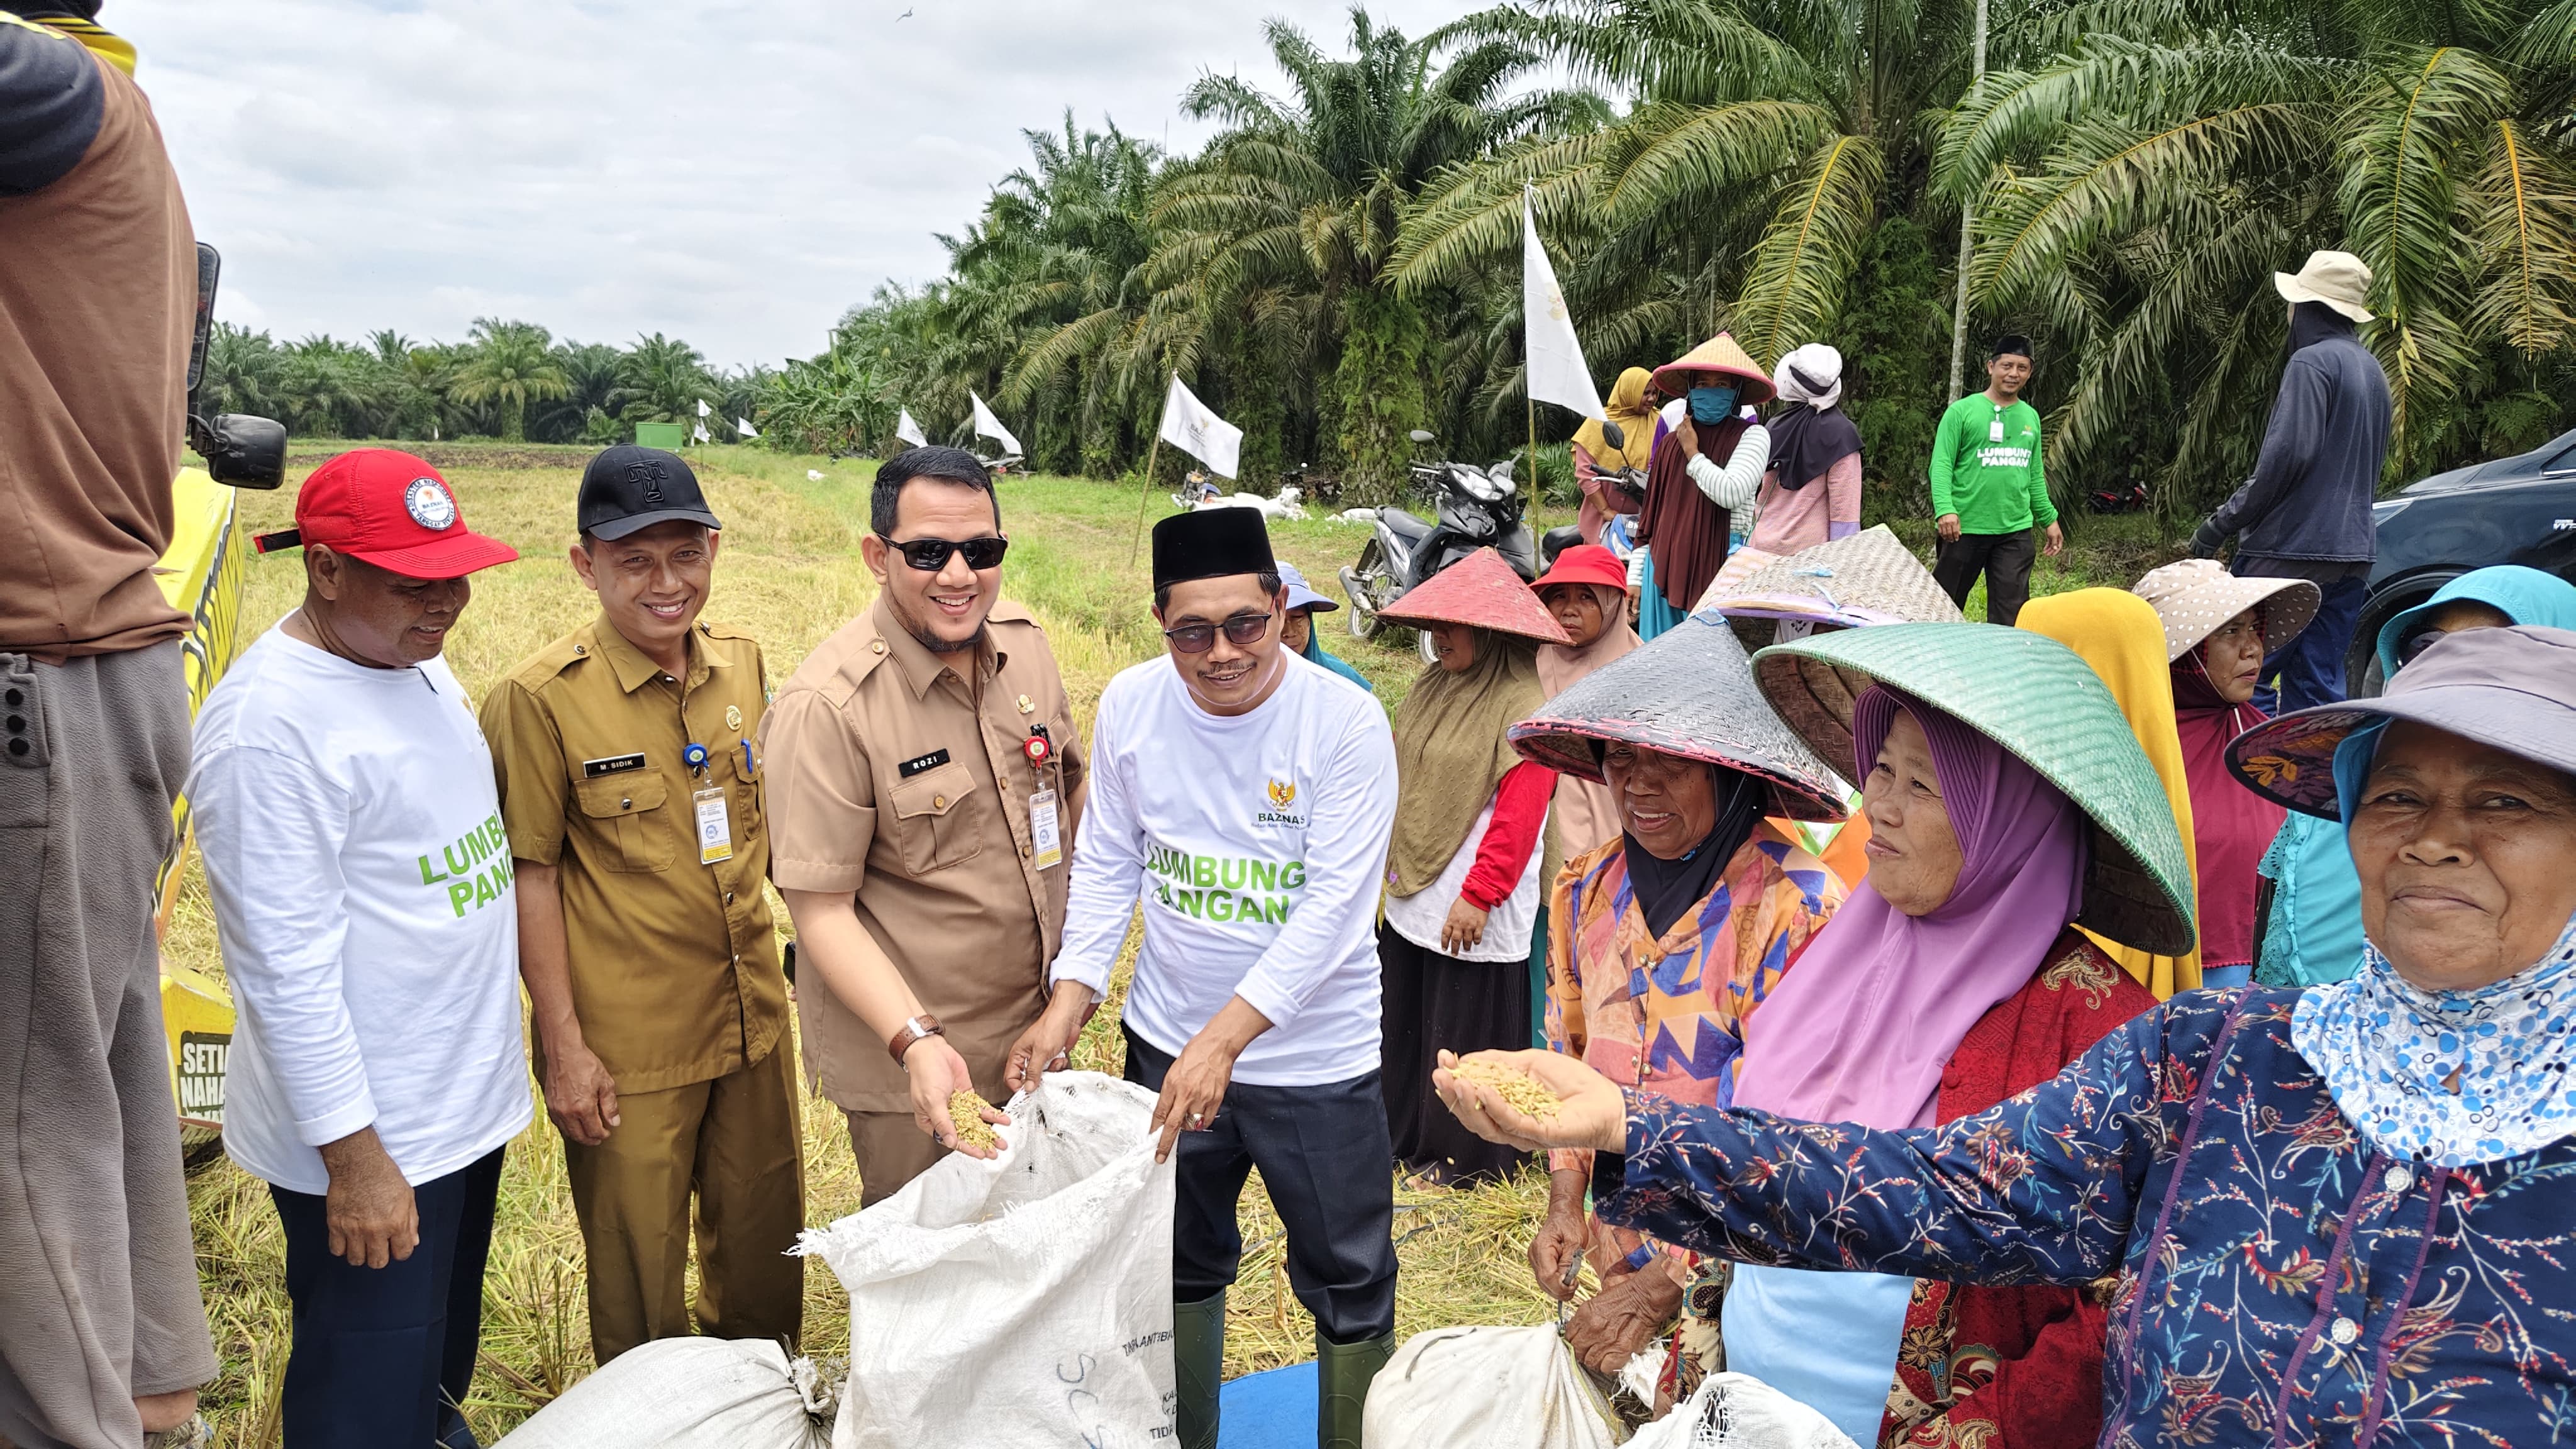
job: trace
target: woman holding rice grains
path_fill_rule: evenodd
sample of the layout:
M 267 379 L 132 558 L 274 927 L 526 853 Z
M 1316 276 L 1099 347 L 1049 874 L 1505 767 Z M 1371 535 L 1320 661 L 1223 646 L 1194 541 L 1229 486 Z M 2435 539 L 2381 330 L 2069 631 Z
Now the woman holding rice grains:
M 2576 1353 L 2576 1246 L 2576 1024 L 2567 1005 L 2576 982 L 2576 632 L 2522 626 L 2461 632 L 2433 643 L 2380 697 L 2318 706 L 2255 727 L 2228 752 L 2238 776 L 2283 806 L 2345 821 L 2370 945 L 2358 975 L 2324 987 L 2187 993 L 2133 1020 L 2053 1079 L 1981 1113 L 1925 1131 L 1803 1126 L 1762 1111 L 1689 1108 L 1619 1089 L 1579 1064 L 1534 1051 L 1511 1058 L 1562 1099 L 1554 1119 L 1535 1121 L 1443 1071 L 1438 1090 L 1477 1131 L 1523 1147 L 1624 1151 L 1624 1177 L 1597 1204 L 1601 1215 L 1732 1259 L 1992 1283 L 2088 1284 L 2114 1273 L 2099 1442 L 2329 1445 L 2401 1449 L 2539 1442 L 2564 1435 Z M 1766 650 L 1756 669 L 1799 671 L 1820 644 Z
M 1508 1175 L 1526 1159 L 1466 1133 L 1432 1098 L 1428 1078 L 1441 1048 L 1519 1047 L 1529 1040 L 1531 1008 L 1526 964 L 1540 892 L 1540 836 L 1555 781 L 1551 771 L 1515 756 L 1506 731 L 1543 701 L 1534 650 L 1567 637 L 1501 555 L 1486 547 L 1417 586 L 1380 614 L 1383 620 L 1424 629 L 1438 656 L 1417 679 L 1393 718 L 1399 797 L 1388 860 L 1380 952 L 1383 988 L 1382 1083 L 1395 1158 L 1409 1170 L 1438 1185 L 1463 1185 Z
M 1792 835 L 1795 821 L 1832 821 L 1843 815 L 1843 783 L 1776 718 L 1754 689 L 1741 646 L 1724 623 L 1695 618 L 1572 686 L 1511 733 L 1522 754 L 1604 793 L 1617 815 L 1613 835 L 1567 862 L 1551 889 L 1546 1033 L 1549 1048 L 1588 1063 L 1615 1083 L 1673 1100 L 1713 1105 L 1727 1102 L 1743 1023 L 1781 984 L 1781 974 L 1842 904 L 1844 884 Z M 1684 1250 L 1591 1219 L 1584 1206 L 1594 1167 L 1590 1152 L 1551 1153 L 1549 1212 L 1528 1253 L 1541 1292 L 1569 1300 L 1573 1265 L 1588 1257 L 1603 1288 L 1574 1312 L 1566 1333 L 1579 1361 L 1610 1374 L 1675 1323 L 1694 1264 Z
M 2278 804 L 2238 788 L 2224 761 L 2229 742 L 2268 717 L 2251 702 L 2268 657 L 2287 647 L 2315 616 L 2322 596 L 2316 584 L 2294 578 L 2237 578 L 2214 560 L 2192 558 L 2148 572 L 2132 590 L 2155 608 L 2166 634 L 2176 719 L 2192 801 L 2203 985 L 2246 985 L 2254 958 L 2259 863 L 2282 825 L 2284 813 Z

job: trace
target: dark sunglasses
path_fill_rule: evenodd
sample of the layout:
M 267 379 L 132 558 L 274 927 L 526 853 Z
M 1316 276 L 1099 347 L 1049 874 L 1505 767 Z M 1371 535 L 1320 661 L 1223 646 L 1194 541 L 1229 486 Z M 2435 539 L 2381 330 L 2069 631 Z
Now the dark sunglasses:
M 1217 631 L 1220 627 L 1229 641 L 1237 647 L 1249 647 L 1259 642 L 1266 634 L 1274 615 L 1266 613 L 1242 614 L 1227 619 L 1221 625 L 1191 624 L 1163 631 L 1164 636 L 1178 652 L 1190 654 L 1205 653 L 1213 647 Z
M 2448 631 L 2437 629 L 2427 629 L 2418 632 L 2404 640 L 2397 651 L 2401 666 L 2410 663 L 2434 644 L 2447 637 Z
M 942 570 L 952 553 L 961 554 L 970 569 L 981 571 L 996 568 L 1004 561 L 1009 541 L 1000 536 L 983 537 L 959 541 L 940 539 L 901 541 L 879 534 L 880 538 L 891 548 L 900 553 L 909 567 L 917 571 L 934 572 Z

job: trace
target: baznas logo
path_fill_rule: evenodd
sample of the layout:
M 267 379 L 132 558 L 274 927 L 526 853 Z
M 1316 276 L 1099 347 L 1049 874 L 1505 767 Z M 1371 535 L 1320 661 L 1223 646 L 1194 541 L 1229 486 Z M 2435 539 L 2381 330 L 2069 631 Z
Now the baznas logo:
M 417 524 L 427 529 L 443 531 L 457 522 L 457 508 L 447 489 L 436 479 L 424 476 L 415 479 L 406 487 L 405 508 Z
M 1268 782 L 1267 790 L 1269 798 L 1274 807 L 1284 809 L 1293 804 L 1297 794 L 1297 788 L 1293 783 L 1274 779 Z

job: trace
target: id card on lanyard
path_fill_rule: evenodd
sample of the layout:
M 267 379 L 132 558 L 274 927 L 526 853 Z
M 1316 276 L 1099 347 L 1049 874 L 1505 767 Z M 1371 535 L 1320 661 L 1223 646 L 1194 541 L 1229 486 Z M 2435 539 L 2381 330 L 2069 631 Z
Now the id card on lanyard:
M 2005 439 L 2004 408 L 1996 406 L 1990 423 L 1989 442 L 2000 443 Z
M 733 853 L 730 837 L 729 812 L 725 791 L 719 786 L 694 791 L 693 798 L 701 864 L 710 865 L 730 859 Z

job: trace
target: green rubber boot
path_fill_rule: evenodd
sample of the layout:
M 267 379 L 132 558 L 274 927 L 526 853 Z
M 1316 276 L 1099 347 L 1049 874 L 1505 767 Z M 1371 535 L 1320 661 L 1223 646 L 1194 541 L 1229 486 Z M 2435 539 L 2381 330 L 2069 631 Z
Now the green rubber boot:
M 1318 1449 L 1361 1449 L 1364 1405 L 1372 1380 L 1393 1355 L 1396 1343 L 1393 1333 L 1348 1345 L 1330 1343 L 1319 1333 L 1317 1337 L 1319 1393 L 1317 1435 Z
M 1175 1302 L 1173 1348 L 1176 1397 L 1176 1432 L 1179 1449 L 1215 1449 L 1218 1434 L 1227 1294 L 1222 1291 L 1199 1302 Z

